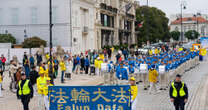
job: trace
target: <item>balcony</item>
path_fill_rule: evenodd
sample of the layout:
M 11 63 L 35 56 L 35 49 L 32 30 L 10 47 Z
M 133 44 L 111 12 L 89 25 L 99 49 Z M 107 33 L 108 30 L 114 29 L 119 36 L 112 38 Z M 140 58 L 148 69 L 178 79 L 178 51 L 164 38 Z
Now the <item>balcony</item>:
M 89 28 L 86 26 L 84 26 L 82 32 L 84 34 L 88 34 Z

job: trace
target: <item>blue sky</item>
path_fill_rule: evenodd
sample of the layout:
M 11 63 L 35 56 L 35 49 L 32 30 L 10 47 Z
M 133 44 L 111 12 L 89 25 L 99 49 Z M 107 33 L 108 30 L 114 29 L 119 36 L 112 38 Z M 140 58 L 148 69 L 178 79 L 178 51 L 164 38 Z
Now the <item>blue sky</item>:
M 152 6 L 156 7 L 160 9 L 166 13 L 168 17 L 172 14 L 180 13 L 180 4 L 181 0 L 149 0 L 149 5 Z M 187 5 L 187 9 L 183 11 L 185 12 L 183 13 L 195 13 L 199 12 L 203 14 L 208 14 L 208 0 L 183 0 L 185 1 Z M 146 5 L 147 1 L 148 0 L 137 0 L 140 1 L 140 5 Z

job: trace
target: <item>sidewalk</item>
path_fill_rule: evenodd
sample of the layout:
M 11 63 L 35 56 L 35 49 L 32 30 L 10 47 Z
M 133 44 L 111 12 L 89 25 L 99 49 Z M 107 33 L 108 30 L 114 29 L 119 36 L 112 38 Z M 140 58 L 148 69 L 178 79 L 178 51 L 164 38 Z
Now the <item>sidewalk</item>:
M 208 97 L 208 91 L 207 87 L 208 81 L 204 80 L 207 79 L 208 79 L 208 71 L 207 64 L 208 66 L 208 61 L 204 61 L 206 62 L 202 62 L 197 66 L 191 70 L 187 72 L 183 75 L 182 80 L 187 84 L 189 91 L 189 100 L 187 104 L 186 105 L 186 109 L 189 110 L 208 110 L 208 108 L 207 107 L 205 108 L 199 105 L 195 106 L 194 104 L 198 104 L 200 100 L 201 105 L 207 106 L 207 104 L 208 101 L 204 99 L 207 95 Z M 138 110 L 174 110 L 174 106 L 173 105 L 170 101 L 169 94 L 169 89 L 165 91 L 160 91 L 158 94 L 154 95 L 149 95 L 146 90 L 145 92 L 143 89 L 143 85 L 139 85 L 139 91 L 138 102 L 137 106 Z M 200 91 L 200 92 L 198 91 L 199 89 Z M 203 87 L 205 88 L 202 88 Z M 202 97 L 199 97 L 200 96 Z M 193 107 L 194 106 L 196 107 Z
M 16 93 L 12 93 L 9 89 L 10 78 L 9 77 L 8 72 L 5 72 L 5 77 L 3 83 L 3 87 L 5 90 L 3 92 L 3 98 L 0 98 L 0 105 L 1 109 L 0 110 L 22 110 L 22 108 L 23 108 L 20 100 L 17 100 Z M 89 85 L 87 86 L 94 85 L 98 85 L 102 83 L 103 82 L 102 77 L 96 76 L 91 76 L 83 74 L 75 75 L 73 73 L 72 78 L 72 80 L 66 79 L 64 84 L 59 83 L 61 82 L 60 73 L 57 79 L 55 79 L 55 84 L 58 86 L 84 86 Z M 30 110 L 38 110 L 37 102 L 38 100 L 36 96 L 35 95 L 31 101 L 29 106 Z

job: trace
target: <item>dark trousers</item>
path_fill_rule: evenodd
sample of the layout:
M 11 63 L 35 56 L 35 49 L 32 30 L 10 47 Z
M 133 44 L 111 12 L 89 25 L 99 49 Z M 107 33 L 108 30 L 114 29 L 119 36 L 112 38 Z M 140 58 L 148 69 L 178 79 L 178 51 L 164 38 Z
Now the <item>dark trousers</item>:
M 62 71 L 61 78 L 61 83 L 64 83 L 64 72 L 66 71 Z
M 24 109 L 22 110 L 29 110 L 29 106 L 30 98 L 29 96 L 23 96 L 21 97 L 21 101 L 23 105 L 23 107 Z
M 175 99 L 174 103 L 175 109 L 176 110 L 184 110 L 185 105 L 184 100 L 185 99 Z
M 85 66 L 85 74 L 88 74 L 89 68 L 89 66 Z

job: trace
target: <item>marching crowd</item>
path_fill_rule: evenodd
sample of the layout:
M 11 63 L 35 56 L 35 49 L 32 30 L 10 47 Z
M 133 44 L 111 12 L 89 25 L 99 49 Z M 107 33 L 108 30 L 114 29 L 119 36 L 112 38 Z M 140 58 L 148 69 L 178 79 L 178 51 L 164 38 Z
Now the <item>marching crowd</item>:
M 184 82 L 180 82 L 180 76 L 184 73 L 186 69 L 190 69 L 198 64 L 198 57 L 201 53 L 200 51 L 189 49 L 191 50 L 186 50 L 182 48 L 178 49 L 155 48 L 154 50 L 149 50 L 148 55 L 141 55 L 136 52 L 130 52 L 126 49 L 119 50 L 115 57 L 115 62 L 113 59 L 114 48 L 110 48 L 99 51 L 93 51 L 91 50 L 73 56 L 72 53 L 66 53 L 58 59 L 56 55 L 53 55 L 51 61 L 48 52 L 45 56 L 41 55 L 37 52 L 37 54 L 28 56 L 25 51 L 23 58 L 22 65 L 19 64 L 18 60 L 14 58 L 10 61 L 9 70 L 9 75 L 11 79 L 10 90 L 17 93 L 17 98 L 22 100 L 21 101 L 25 110 L 29 110 L 28 104 L 33 95 L 37 95 L 39 100 L 38 109 L 41 110 L 49 110 L 48 87 L 54 85 L 53 79 L 57 78 L 60 71 L 60 82 L 63 83 L 65 82 L 65 77 L 72 79 L 74 74 L 79 74 L 98 75 L 103 77 L 103 81 L 105 85 L 114 85 L 127 84 L 130 82 L 131 87 L 132 101 L 132 109 L 135 110 L 136 101 L 136 97 L 138 93 L 138 89 L 137 84 L 143 83 L 144 90 L 148 90 L 148 94 L 153 94 L 158 92 L 157 85 L 160 84 L 160 90 L 167 90 L 170 85 L 170 94 L 171 100 L 174 104 L 176 108 L 181 107 L 181 109 L 179 110 L 183 110 L 183 102 L 178 99 L 182 98 L 186 102 L 188 98 L 188 90 Z M 6 58 L 2 55 L 0 59 L 0 97 L 2 97 L 1 90 L 4 90 L 2 86 L 3 77 L 4 75 Z M 177 76 L 175 83 L 174 81 L 174 77 Z M 72 70 L 69 69 L 72 64 Z

